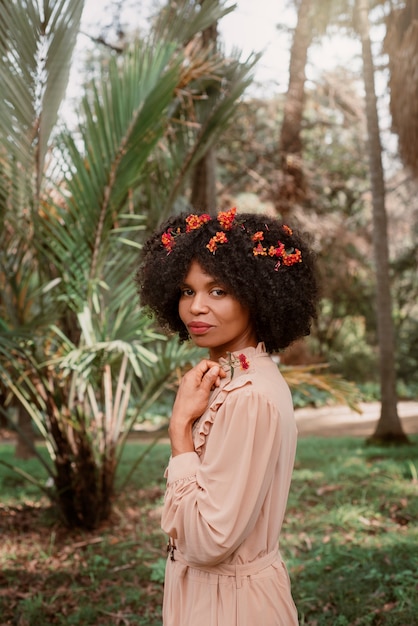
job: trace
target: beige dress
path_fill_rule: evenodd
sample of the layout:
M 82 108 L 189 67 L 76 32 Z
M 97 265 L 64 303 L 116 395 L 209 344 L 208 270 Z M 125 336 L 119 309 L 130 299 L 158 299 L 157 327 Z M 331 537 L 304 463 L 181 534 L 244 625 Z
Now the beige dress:
M 297 433 L 289 388 L 261 342 L 256 348 L 251 347 L 232 355 L 232 370 L 225 359 L 220 361 L 229 375 L 211 395 L 208 408 L 194 427 L 195 452 L 184 453 L 170 459 L 166 474 L 167 486 L 162 517 L 162 529 L 171 537 L 172 549 L 168 557 L 164 591 L 163 626 L 294 626 L 298 624 L 296 608 L 292 599 L 288 574 L 278 551 L 278 540 L 284 516 L 295 456 Z M 244 353 L 248 369 L 241 369 L 239 358 Z

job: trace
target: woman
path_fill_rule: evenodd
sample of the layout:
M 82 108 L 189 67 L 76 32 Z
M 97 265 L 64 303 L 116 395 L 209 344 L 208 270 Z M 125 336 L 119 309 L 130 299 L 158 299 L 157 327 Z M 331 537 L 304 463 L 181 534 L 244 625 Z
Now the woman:
M 296 339 L 309 333 L 316 307 L 317 285 L 312 252 L 302 238 L 273 218 L 252 214 L 236 214 L 235 208 L 214 218 L 204 214 L 173 217 L 146 242 L 138 278 L 142 303 L 150 307 L 164 328 L 179 335 L 181 341 L 191 338 L 195 344 L 208 350 L 208 357 L 183 376 L 175 401 L 169 427 L 172 454 L 166 471 L 167 485 L 162 516 L 162 527 L 169 537 L 169 557 L 167 561 L 163 609 L 163 626 L 292 626 L 298 623 L 288 575 L 278 550 L 278 541 L 284 516 L 295 456 L 297 434 L 290 392 L 270 354 L 283 349 Z

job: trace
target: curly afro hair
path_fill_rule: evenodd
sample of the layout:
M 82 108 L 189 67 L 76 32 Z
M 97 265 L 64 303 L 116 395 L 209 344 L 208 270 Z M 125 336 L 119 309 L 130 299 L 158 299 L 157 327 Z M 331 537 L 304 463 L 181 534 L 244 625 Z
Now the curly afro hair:
M 136 278 L 142 305 L 149 307 L 155 314 L 163 329 L 179 334 L 181 342 L 189 338 L 187 330 L 179 317 L 178 308 L 181 285 L 193 260 L 197 261 L 206 272 L 221 282 L 225 287 L 243 306 L 248 307 L 258 340 L 264 342 L 268 353 L 280 351 L 297 339 L 310 333 L 311 324 L 316 315 L 316 308 L 318 297 L 318 286 L 313 252 L 303 237 L 272 217 L 250 213 L 240 213 L 227 224 L 218 219 L 205 215 L 188 217 L 197 220 L 198 226 L 187 227 L 187 214 L 183 213 L 168 220 L 147 240 L 142 251 L 141 262 Z M 301 261 L 289 265 L 266 253 L 272 245 L 276 250 L 281 243 L 288 254 L 300 251 Z M 217 244 L 216 249 L 206 246 L 220 232 L 225 234 L 227 242 Z M 254 254 L 257 245 L 261 253 Z

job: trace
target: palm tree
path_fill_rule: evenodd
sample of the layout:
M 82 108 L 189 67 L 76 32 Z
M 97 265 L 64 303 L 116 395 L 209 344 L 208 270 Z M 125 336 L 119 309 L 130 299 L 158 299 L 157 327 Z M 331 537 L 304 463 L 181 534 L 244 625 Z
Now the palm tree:
M 1 32 L 8 46 L 2 57 L 1 78 L 8 91 L 0 110 L 1 156 L 0 200 L 2 205 L 4 255 L 0 272 L 7 287 L 0 303 L 0 381 L 9 398 L 14 398 L 28 413 L 45 440 L 51 461 L 45 462 L 55 487 L 47 490 L 67 524 L 93 528 L 110 514 L 116 467 L 128 433 L 138 417 L 164 389 L 176 366 L 183 367 L 194 355 L 162 337 L 137 304 L 133 276 L 142 237 L 163 218 L 185 202 L 181 196 L 194 165 L 211 146 L 231 118 L 236 100 L 248 83 L 252 64 L 208 55 L 199 42 L 198 33 L 223 16 L 226 11 L 217 0 L 207 0 L 199 10 L 190 0 L 178 1 L 174 17 L 166 5 L 146 40 L 132 43 L 121 55 L 111 55 L 86 90 L 80 106 L 78 127 L 71 132 L 53 125 L 66 85 L 57 79 L 61 60 L 67 68 L 77 32 L 82 1 L 15 2 L 10 0 L 3 4 Z M 194 113 L 205 81 L 216 79 L 224 86 L 215 106 L 205 112 L 204 122 Z M 16 314 L 18 304 L 24 301 L 25 318 Z M 30 30 L 31 37 L 23 36 L 16 26 Z
M 35 295 L 44 274 L 36 248 L 37 235 L 35 224 L 42 191 L 43 176 L 49 141 L 67 85 L 73 49 L 76 42 L 84 2 L 63 0 L 53 3 L 47 3 L 41 8 L 29 2 L 27 11 L 5 0 L 0 5 L 0 34 L 1 46 L 0 81 L 3 86 L 0 104 L 0 204 L 0 274 L 4 284 L 0 298 L 0 318 L 7 320 L 6 325 L 24 331 L 39 324 L 42 305 Z M 18 452 L 26 457 L 30 452 L 31 429 L 28 413 L 21 404 L 17 404 L 19 429 Z
M 407 0 L 401 9 L 393 10 L 388 19 L 388 26 L 385 41 L 385 49 L 389 56 L 389 62 L 390 78 L 389 82 L 390 92 L 390 109 L 392 117 L 392 128 L 397 133 L 399 140 L 399 152 L 404 163 L 413 173 L 414 177 L 418 178 L 418 101 L 417 97 L 418 79 L 416 72 L 416 67 L 418 59 L 418 3 L 414 0 Z
M 381 406 L 381 415 L 371 441 L 407 442 L 407 438 L 403 431 L 397 408 L 394 326 L 392 316 L 387 228 L 387 217 L 385 203 L 385 186 L 382 162 L 382 156 L 374 79 L 374 68 L 369 31 L 368 0 L 357 0 L 356 13 L 358 28 L 362 45 L 363 73 L 366 96 L 366 116 L 367 120 L 369 161 L 372 191 L 373 223 L 373 239 L 376 274 L 376 298 L 379 351 Z

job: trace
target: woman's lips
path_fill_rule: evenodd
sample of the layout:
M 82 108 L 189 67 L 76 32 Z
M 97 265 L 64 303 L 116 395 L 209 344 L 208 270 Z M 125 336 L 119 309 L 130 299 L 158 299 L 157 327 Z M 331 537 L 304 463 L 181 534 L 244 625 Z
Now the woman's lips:
M 209 324 L 207 324 L 200 322 L 193 322 L 189 324 L 188 323 L 188 328 L 191 334 L 198 335 L 206 334 L 205 333 L 213 327 Z

